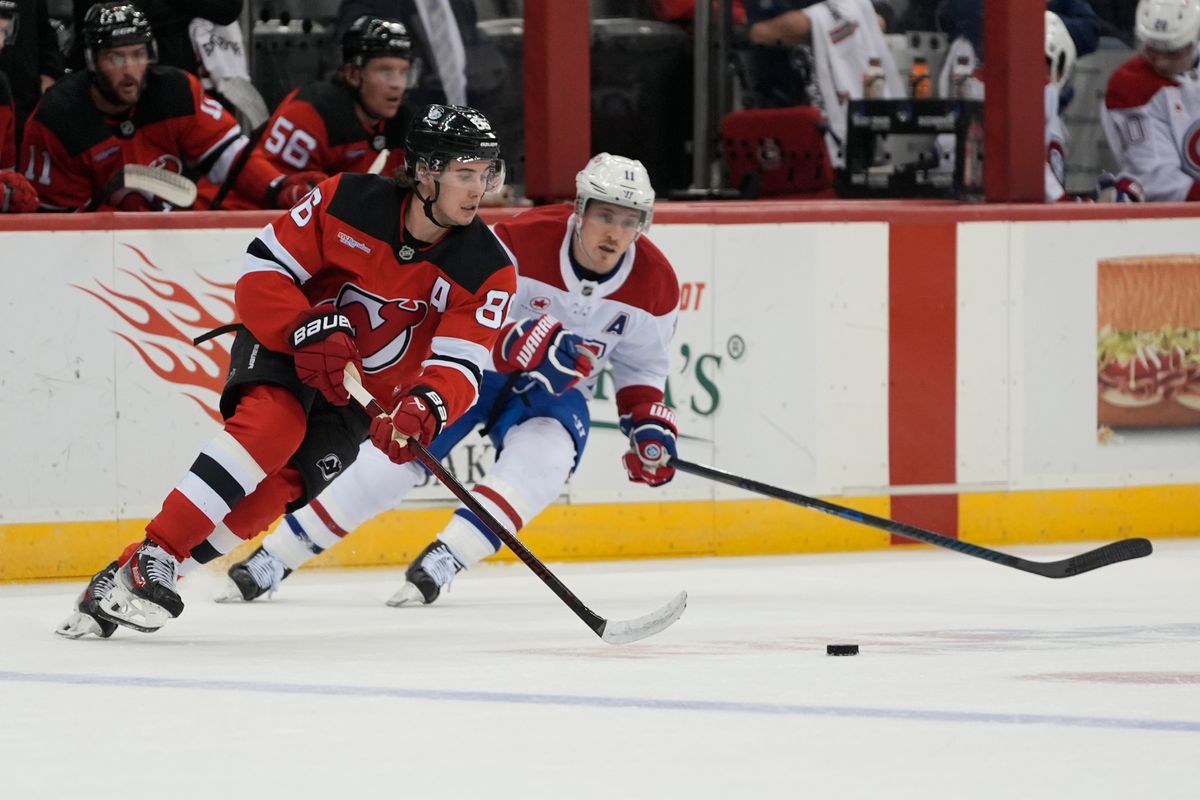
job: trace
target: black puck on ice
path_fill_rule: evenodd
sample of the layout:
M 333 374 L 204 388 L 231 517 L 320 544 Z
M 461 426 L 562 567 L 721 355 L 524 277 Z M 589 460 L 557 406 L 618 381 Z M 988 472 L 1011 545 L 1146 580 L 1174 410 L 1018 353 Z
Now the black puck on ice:
M 829 644 L 826 648 L 827 655 L 836 656 L 852 656 L 859 654 L 859 646 L 856 644 Z

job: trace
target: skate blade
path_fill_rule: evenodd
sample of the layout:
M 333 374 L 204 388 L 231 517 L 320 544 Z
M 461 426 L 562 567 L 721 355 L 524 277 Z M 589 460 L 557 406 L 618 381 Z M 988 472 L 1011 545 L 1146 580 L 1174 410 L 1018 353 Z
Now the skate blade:
M 142 632 L 151 633 L 162 627 L 168 620 L 173 618 L 169 611 L 155 603 L 132 594 L 119 581 L 108 596 L 98 601 L 99 611 L 107 618 L 116 623 Z
M 403 587 L 399 590 L 390 598 L 385 603 L 390 607 L 395 607 L 421 605 L 425 605 L 424 597 L 418 588 L 411 583 L 406 582 Z
M 107 638 L 112 635 L 112 629 L 106 632 L 99 622 L 89 615 L 75 610 L 54 630 L 57 635 L 70 639 L 78 639 L 90 634 L 100 638 Z
M 238 603 L 247 602 L 240 589 L 234 581 L 230 579 L 226 579 L 225 583 L 213 597 L 214 601 L 218 603 Z

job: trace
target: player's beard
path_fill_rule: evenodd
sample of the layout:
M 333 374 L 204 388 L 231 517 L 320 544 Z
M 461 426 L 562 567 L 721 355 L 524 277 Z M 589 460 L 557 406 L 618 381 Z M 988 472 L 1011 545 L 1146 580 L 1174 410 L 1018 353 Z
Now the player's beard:
M 97 71 L 93 75 L 93 82 L 97 90 L 106 101 L 116 106 L 125 107 L 135 105 L 144 89 L 148 75 L 143 75 L 136 95 L 132 101 L 126 101 L 120 94 L 117 89 L 108 78 Z

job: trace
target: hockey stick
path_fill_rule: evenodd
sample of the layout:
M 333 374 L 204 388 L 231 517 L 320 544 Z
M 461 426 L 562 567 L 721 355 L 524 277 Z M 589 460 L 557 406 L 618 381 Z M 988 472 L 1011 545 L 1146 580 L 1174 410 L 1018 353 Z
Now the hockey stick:
M 389 156 L 390 152 L 388 148 L 382 148 L 367 170 L 367 174 L 372 174 L 376 175 L 380 174 Z
M 608 644 L 626 644 L 657 634 L 671 625 L 681 616 L 686 606 L 687 592 L 681 592 L 660 609 L 632 620 L 609 620 L 593 612 L 542 563 L 517 537 L 509 532 L 417 439 L 409 439 L 406 446 L 414 448 L 418 460 L 474 514 L 540 579 L 595 633 Z M 387 411 L 374 399 L 348 367 L 344 375 L 344 385 L 353 398 L 372 416 L 387 415 Z
M 122 189 L 135 190 L 149 194 L 178 208 L 188 208 L 195 202 L 197 191 L 195 183 L 184 176 L 167 170 L 138 164 L 126 164 L 112 176 L 108 183 L 89 200 L 79 211 L 85 212 L 94 210 L 109 200 L 113 194 Z
M 765 484 L 710 467 L 673 457 L 671 463 L 677 470 L 812 509 L 924 543 L 941 547 L 1016 569 L 1050 578 L 1064 578 L 1080 574 L 1112 564 L 1149 555 L 1153 552 L 1151 542 L 1144 538 L 1123 539 L 1066 559 L 1052 562 L 1031 561 L 899 522 Z

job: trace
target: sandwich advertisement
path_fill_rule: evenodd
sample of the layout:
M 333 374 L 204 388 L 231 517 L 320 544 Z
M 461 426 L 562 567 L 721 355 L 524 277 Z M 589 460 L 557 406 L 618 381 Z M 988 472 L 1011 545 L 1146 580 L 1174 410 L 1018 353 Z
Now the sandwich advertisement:
M 1142 256 L 1102 259 L 1097 264 L 1097 375 L 1098 401 L 1097 418 L 1100 429 L 1176 428 L 1200 428 L 1200 254 Z

